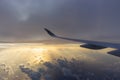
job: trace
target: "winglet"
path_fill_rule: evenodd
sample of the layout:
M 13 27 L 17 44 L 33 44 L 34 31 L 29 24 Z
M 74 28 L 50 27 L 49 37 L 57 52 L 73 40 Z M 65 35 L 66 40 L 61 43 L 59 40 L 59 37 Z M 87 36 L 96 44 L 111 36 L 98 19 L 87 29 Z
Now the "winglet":
M 56 37 L 56 35 L 46 28 L 43 29 L 51 36 L 54 37 Z

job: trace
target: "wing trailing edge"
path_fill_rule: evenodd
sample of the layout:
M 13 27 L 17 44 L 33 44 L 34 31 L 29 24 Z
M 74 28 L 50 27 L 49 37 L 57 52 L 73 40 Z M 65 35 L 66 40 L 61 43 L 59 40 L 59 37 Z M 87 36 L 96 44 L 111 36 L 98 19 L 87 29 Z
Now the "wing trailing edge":
M 84 45 L 80 45 L 80 47 L 91 49 L 98 50 L 106 48 L 107 47 L 97 45 L 89 44 L 82 44 Z

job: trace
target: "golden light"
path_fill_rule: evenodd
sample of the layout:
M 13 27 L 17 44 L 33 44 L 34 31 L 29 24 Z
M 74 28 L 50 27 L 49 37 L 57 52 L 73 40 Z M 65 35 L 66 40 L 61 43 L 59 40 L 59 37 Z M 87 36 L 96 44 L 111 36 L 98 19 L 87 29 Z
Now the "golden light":
M 94 61 L 94 59 L 88 56 L 90 55 L 89 52 L 90 50 L 85 49 L 81 48 L 80 48 L 78 44 L 65 44 L 57 45 L 59 44 L 51 45 L 35 44 L 15 44 L 13 45 L 6 45 L 6 48 L 2 50 L 1 50 L 0 54 L 1 58 L 0 59 L 0 63 L 1 63 L 5 62 L 4 63 L 13 66 L 11 65 L 15 66 L 21 64 L 27 64 L 29 66 L 35 67 L 41 63 L 47 62 L 50 61 L 52 62 L 53 61 L 56 59 L 62 58 L 73 59 L 71 58 L 76 58 L 80 57 L 78 58 L 82 60 L 86 59 L 84 60 Z M 2 49 L 2 46 L 1 47 Z
M 42 48 L 34 48 L 31 50 L 37 53 L 41 53 L 47 50 L 48 49 Z

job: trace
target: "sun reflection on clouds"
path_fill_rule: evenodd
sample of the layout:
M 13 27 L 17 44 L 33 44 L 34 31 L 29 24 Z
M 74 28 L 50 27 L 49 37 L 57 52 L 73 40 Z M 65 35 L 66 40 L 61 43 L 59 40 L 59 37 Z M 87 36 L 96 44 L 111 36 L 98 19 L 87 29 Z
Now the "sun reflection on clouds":
M 42 53 L 42 52 L 47 50 L 48 49 L 40 48 L 33 48 L 32 51 L 36 53 Z
M 91 55 L 95 53 L 95 50 L 94 53 L 90 50 L 82 48 L 79 47 L 79 44 L 57 44 L 53 45 L 37 44 L 38 43 L 34 44 L 17 44 L 17 43 L 13 45 L 8 45 L 10 47 L 6 47 L 6 49 L 1 51 L 0 52 L 0 63 L 11 64 L 11 66 L 20 65 L 18 64 L 23 64 L 23 63 L 28 65 L 29 66 L 33 67 L 48 61 L 50 61 L 54 62 L 54 59 L 64 58 L 68 59 L 68 60 L 73 58 L 78 59 L 84 61 L 95 62 L 96 60 L 96 58 L 93 58 Z M 7 44 L 5 45 L 7 46 Z
M 52 45 L 50 44 L 44 45 L 46 44 L 28 43 L 29 44 L 23 43 L 15 43 L 13 44 L 1 44 L 0 48 L 6 46 L 6 49 L 0 51 L 0 65 L 4 65 L 10 68 L 9 70 L 10 74 L 14 76 L 15 75 L 21 75 L 18 73 L 21 73 L 20 69 L 20 65 L 21 66 L 28 70 L 29 69 L 37 72 L 39 68 L 46 68 L 44 64 L 50 62 L 48 63 L 57 64 L 61 63 L 58 61 L 61 60 L 68 61 L 70 64 L 72 60 L 76 60 L 81 63 L 80 65 L 86 64 L 92 66 L 98 67 L 100 66 L 99 65 L 109 63 L 116 62 L 118 63 L 119 60 L 113 60 L 113 57 L 111 60 L 111 57 L 99 53 L 104 53 L 108 50 L 111 50 L 109 49 L 97 51 L 93 51 L 93 50 L 86 49 L 79 47 L 79 44 L 56 44 Z M 105 57 L 109 57 L 109 59 L 107 58 Z M 98 65 L 94 65 L 96 64 L 100 64 Z M 75 65 L 77 64 L 76 62 Z M 103 66 L 105 65 L 101 65 Z M 88 65 L 87 67 L 89 67 Z M 12 80 L 14 80 L 13 78 Z M 16 74 L 17 73 L 19 74 Z

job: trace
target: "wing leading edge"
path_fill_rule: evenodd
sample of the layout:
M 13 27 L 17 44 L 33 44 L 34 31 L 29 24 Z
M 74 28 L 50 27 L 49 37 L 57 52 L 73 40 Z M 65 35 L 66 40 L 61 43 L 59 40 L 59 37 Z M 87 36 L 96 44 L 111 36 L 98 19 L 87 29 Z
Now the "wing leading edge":
M 117 43 L 109 43 L 109 42 L 99 42 L 99 41 L 82 40 L 82 39 L 72 39 L 73 38 L 61 37 L 61 36 L 58 36 L 54 34 L 54 33 L 49 30 L 45 28 L 44 29 L 51 37 L 54 37 L 54 38 L 60 38 L 60 39 L 70 40 L 70 41 L 75 41 L 75 42 L 82 42 L 82 43 L 86 43 L 84 45 L 81 45 L 81 47 L 88 48 L 88 49 L 94 49 L 94 50 L 104 49 L 104 48 L 107 48 L 110 47 L 110 48 L 114 48 L 117 49 L 116 51 L 108 52 L 110 54 L 115 56 L 119 56 L 120 57 L 120 44 L 117 44 Z M 116 52 L 117 52 L 117 53 Z M 118 53 L 119 52 L 119 53 Z M 116 55 L 117 54 L 117 55 Z

